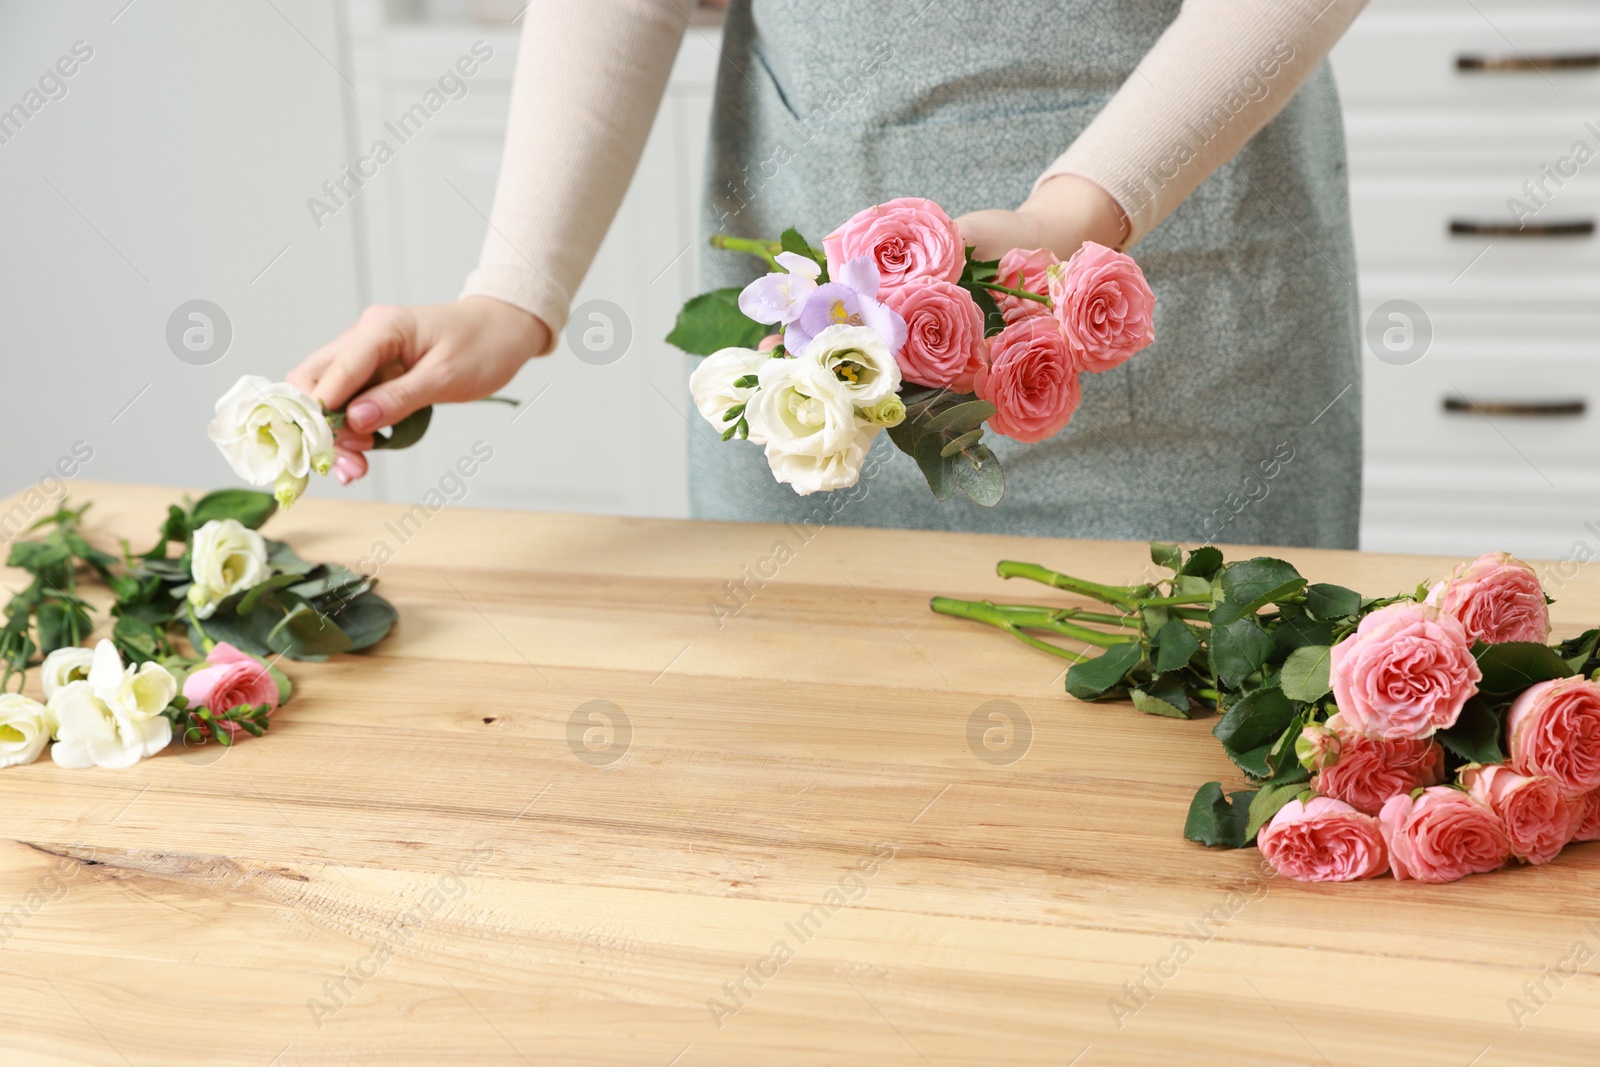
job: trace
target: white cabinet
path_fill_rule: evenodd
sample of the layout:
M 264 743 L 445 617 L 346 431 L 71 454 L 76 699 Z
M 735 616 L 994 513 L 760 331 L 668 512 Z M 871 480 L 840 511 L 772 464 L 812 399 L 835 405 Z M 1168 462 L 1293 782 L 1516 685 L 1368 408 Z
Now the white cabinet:
M 1374 0 L 1333 53 L 1344 107 L 1363 320 L 1366 470 L 1362 547 L 1388 551 L 1474 554 L 1497 549 L 1557 559 L 1596 539 L 1588 527 L 1600 521 L 1600 478 L 1591 459 L 1600 439 L 1600 125 L 1600 10 L 1591 3 L 1549 1 L 1461 4 L 1430 0 Z

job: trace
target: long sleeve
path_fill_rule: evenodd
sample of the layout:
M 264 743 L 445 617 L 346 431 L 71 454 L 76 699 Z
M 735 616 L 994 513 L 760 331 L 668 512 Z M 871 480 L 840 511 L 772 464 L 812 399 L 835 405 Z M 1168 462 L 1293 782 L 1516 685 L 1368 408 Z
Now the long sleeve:
M 1365 5 L 1366 0 L 1186 0 L 1176 18 L 1092 123 L 1038 180 L 1070 173 L 1097 183 L 1117 200 L 1130 222 L 1126 248 L 1138 242 L 1218 168 L 1231 159 L 1255 133 L 1281 111 Z
M 554 340 L 566 323 L 570 302 L 608 229 L 634 173 L 665 90 L 688 18 L 672 0 L 534 0 L 526 12 L 514 80 L 505 149 L 490 220 L 479 263 L 466 280 L 462 295 L 489 295 L 535 314 L 549 326 Z

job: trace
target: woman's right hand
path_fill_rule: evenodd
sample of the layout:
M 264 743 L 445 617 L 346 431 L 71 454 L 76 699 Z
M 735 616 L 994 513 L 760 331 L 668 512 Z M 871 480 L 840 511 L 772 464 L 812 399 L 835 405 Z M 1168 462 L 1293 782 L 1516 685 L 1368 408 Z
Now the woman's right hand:
M 527 359 L 546 353 L 553 345 L 550 330 L 541 319 L 517 307 L 489 297 L 471 296 L 449 303 L 414 307 L 373 305 L 367 308 L 351 328 L 304 360 L 286 379 L 330 410 L 345 407 L 346 425 L 337 435 L 335 474 L 344 485 L 366 473 L 365 451 L 373 446 L 373 433 L 432 403 L 472 401 L 490 396 L 510 381 Z

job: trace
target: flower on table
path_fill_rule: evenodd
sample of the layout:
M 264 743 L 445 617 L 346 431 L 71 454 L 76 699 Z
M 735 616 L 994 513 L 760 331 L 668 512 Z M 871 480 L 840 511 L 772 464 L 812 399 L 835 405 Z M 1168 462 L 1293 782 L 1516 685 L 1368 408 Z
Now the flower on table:
M 1317 796 L 1303 802 L 1296 798 L 1280 809 L 1259 833 L 1256 842 L 1264 858 L 1280 873 L 1301 881 L 1348 881 L 1370 879 L 1389 869 L 1387 846 L 1377 819 L 1336 798 Z
M 54 727 L 55 744 L 50 751 L 56 764 L 69 768 L 101 767 L 115 769 L 126 768 L 166 747 L 171 739 L 171 721 L 163 715 L 177 691 L 176 679 L 164 667 L 153 662 L 124 666 L 112 642 L 103 639 L 93 652 L 93 662 L 85 679 L 70 681 L 53 691 L 46 705 Z
M 1460 790 L 1447 786 L 1435 786 L 1424 790 L 1415 798 L 1406 793 L 1389 798 L 1378 819 L 1388 846 L 1391 868 L 1396 878 L 1433 883 L 1451 882 L 1470 874 L 1491 872 L 1503 866 L 1511 856 L 1512 843 L 1501 820 L 1489 806 Z
M 1600 840 L 1600 790 L 1592 790 L 1573 799 L 1577 824 L 1572 837 L 1572 842 L 1585 842 Z
M 263 536 L 233 518 L 210 520 L 194 533 L 191 560 L 192 583 L 187 596 L 197 618 L 210 618 L 222 600 L 235 593 L 251 588 L 270 577 L 267 548 Z
M 1376 816 L 1391 796 L 1442 783 L 1445 776 L 1445 755 L 1442 746 L 1430 738 L 1381 738 L 1368 736 L 1350 727 L 1341 714 L 1334 714 L 1325 725 L 1306 727 L 1301 738 L 1331 736 L 1332 745 L 1324 748 L 1323 764 L 1318 767 L 1311 786 L 1320 794 L 1340 799 L 1365 814 Z
M 33 763 L 42 752 L 54 731 L 53 717 L 46 706 L 20 693 L 0 693 L 0 768 Z
M 239 476 L 254 486 L 272 485 L 281 506 L 288 507 L 304 492 L 312 470 L 325 475 L 331 470 L 336 458 L 332 428 L 318 403 L 287 382 L 274 383 L 261 376 L 245 375 L 216 402 L 215 415 L 208 426 L 207 433 Z
M 1486 554 L 1471 562 L 1458 565 L 1448 577 L 1432 586 L 1425 600 L 1457 618 L 1472 639 L 1489 643 L 1520 642 L 1545 642 L 1551 630 L 1547 599 L 1537 576 L 1531 566 L 1506 552 Z
M 869 258 L 862 256 L 841 265 L 828 283 L 819 286 L 806 297 L 784 332 L 784 348 L 791 354 L 801 354 L 818 335 L 835 326 L 865 327 L 874 331 L 887 346 L 891 354 L 899 352 L 906 339 L 906 324 L 903 318 L 880 300 L 880 271 Z
M 1600 684 L 1581 676 L 1542 681 L 1526 689 L 1513 701 L 1506 716 L 1507 764 L 1519 773 L 1526 775 L 1548 775 L 1570 796 L 1589 792 L 1600 787 Z
M 1028 444 L 1045 440 L 1067 426 L 1081 398 L 1081 383 L 1064 335 L 1049 319 L 1028 316 L 1010 324 L 990 340 L 988 360 L 979 365 L 972 384 L 977 398 L 994 403 L 997 412 L 987 420 L 990 430 Z
M 1383 739 L 1423 738 L 1455 724 L 1466 701 L 1476 693 L 1482 674 L 1472 654 L 1470 639 L 1459 621 L 1432 606 L 1407 602 L 1385 606 L 1365 616 L 1354 633 L 1331 648 L 1330 687 L 1344 721 L 1355 731 Z
M 885 304 L 905 321 L 906 338 L 897 355 L 903 378 L 914 383 L 968 394 L 973 388 L 973 378 L 988 352 L 983 311 L 964 288 L 943 279 L 922 279 L 898 288 L 885 295 Z M 1032 301 L 1020 300 L 1047 312 L 1043 305 Z
M 1585 811 L 1582 801 L 1570 801 L 1552 778 L 1544 776 L 1524 776 L 1502 765 L 1469 764 L 1460 771 L 1460 783 L 1473 798 L 1491 809 L 1500 818 L 1510 841 L 1512 855 L 1528 864 L 1541 864 L 1553 860 L 1580 827 Z
M 901 198 L 861 210 L 822 241 L 830 276 L 838 277 L 845 264 L 861 256 L 868 257 L 882 277 L 879 291 L 882 295 L 919 279 L 931 278 L 954 282 L 960 278 L 966 261 L 965 244 L 956 223 L 938 204 L 924 198 Z
M 219 714 L 241 706 L 258 707 L 264 705 L 269 714 L 279 703 L 278 685 L 265 664 L 225 642 L 217 642 L 206 656 L 205 664 L 188 674 L 183 683 L 182 692 L 191 708 L 202 706 Z M 232 721 L 218 720 L 225 729 L 236 732 L 241 728 Z
M 1046 272 L 1053 313 L 1069 343 L 1079 370 L 1094 373 L 1113 369 L 1153 342 L 1154 295 L 1133 258 L 1094 242 L 1086 242 L 1064 263 L 1050 266 Z
M 48 701 L 56 689 L 60 688 L 71 682 L 86 679 L 95 657 L 95 650 L 79 646 L 67 646 L 54 650 L 46 656 L 40 670 L 41 683 L 44 697 Z

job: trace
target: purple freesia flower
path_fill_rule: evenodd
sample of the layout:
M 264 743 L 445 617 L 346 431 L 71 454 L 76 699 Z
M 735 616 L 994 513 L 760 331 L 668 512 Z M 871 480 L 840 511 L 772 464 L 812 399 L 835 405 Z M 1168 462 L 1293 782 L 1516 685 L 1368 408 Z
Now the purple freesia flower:
M 870 327 L 881 336 L 893 354 L 897 354 L 906 340 L 907 327 L 901 316 L 877 300 L 880 276 L 877 266 L 869 256 L 862 256 L 844 263 L 835 279 L 818 287 L 806 296 L 797 314 L 784 328 L 784 347 L 789 353 L 800 354 L 815 336 L 831 326 L 844 324 Z
M 741 291 L 738 301 L 741 312 L 754 321 L 765 324 L 787 324 L 797 316 L 806 298 L 818 288 L 816 280 L 821 271 L 821 266 L 808 258 L 795 253 L 782 252 L 775 257 L 778 263 L 785 268 L 787 273 L 771 272 L 752 282 Z

